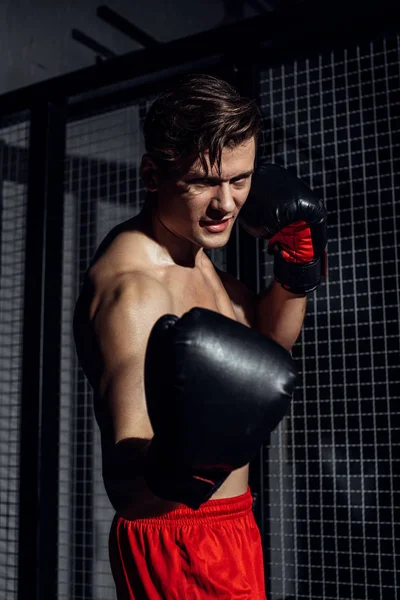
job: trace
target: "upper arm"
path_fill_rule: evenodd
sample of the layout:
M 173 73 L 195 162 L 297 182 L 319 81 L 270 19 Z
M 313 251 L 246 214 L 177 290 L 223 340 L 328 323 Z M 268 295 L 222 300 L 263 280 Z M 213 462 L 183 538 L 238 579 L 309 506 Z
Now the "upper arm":
M 232 303 L 237 320 L 242 323 L 250 327 L 255 327 L 256 296 L 241 282 L 233 276 L 223 271 L 217 270 L 217 272 Z
M 147 412 L 144 389 L 144 361 L 148 339 L 152 328 L 158 318 L 171 311 L 172 303 L 169 296 L 160 283 L 144 275 L 133 275 L 129 281 L 125 280 L 103 293 L 91 319 L 94 343 L 98 358 L 98 374 L 95 391 L 99 410 L 103 416 L 102 420 L 103 426 L 115 444 L 126 438 L 135 438 L 150 439 L 153 434 Z

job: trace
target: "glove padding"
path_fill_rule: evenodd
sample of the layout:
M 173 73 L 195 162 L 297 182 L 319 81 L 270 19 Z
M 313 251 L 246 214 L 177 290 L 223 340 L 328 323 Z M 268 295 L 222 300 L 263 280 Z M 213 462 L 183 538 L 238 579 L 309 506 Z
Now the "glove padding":
M 246 202 L 241 210 L 239 218 L 242 225 L 253 236 L 269 240 L 268 252 L 274 255 L 274 277 L 286 289 L 296 294 L 306 294 L 315 290 L 326 273 L 327 217 L 323 203 L 306 184 L 278 164 L 262 163 L 253 175 L 251 189 Z
M 233 470 L 245 465 L 256 455 L 263 443 L 285 415 L 289 406 L 297 375 L 293 359 L 283 347 L 254 330 L 213 311 L 196 307 L 180 318 L 165 314 L 154 326 L 149 339 L 145 363 L 145 389 L 149 415 L 154 433 L 147 455 L 145 476 L 150 489 L 161 498 L 183 503 L 195 509 L 212 496 Z

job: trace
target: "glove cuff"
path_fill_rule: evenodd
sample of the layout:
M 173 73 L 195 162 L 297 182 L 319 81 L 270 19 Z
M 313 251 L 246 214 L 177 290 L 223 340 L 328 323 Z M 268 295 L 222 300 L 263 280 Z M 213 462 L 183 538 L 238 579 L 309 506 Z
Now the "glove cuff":
M 165 457 L 160 461 L 160 455 L 153 440 L 146 455 L 145 468 L 145 480 L 151 491 L 157 496 L 165 500 L 182 503 L 193 509 L 197 509 L 213 495 L 226 479 L 229 474 L 218 469 L 212 470 L 206 470 L 201 476 L 186 470 L 179 470 L 175 461 L 170 464 L 166 464 Z
M 326 275 L 326 253 L 319 257 L 308 263 L 297 263 L 285 261 L 280 252 L 275 254 L 274 269 L 274 275 L 277 282 L 285 289 L 295 294 L 306 294 L 310 293 L 316 289 Z

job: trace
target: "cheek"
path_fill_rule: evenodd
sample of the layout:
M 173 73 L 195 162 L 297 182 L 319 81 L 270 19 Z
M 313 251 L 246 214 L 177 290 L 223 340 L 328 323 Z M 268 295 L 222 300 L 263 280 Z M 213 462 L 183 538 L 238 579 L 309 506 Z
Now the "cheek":
M 186 197 L 185 205 L 188 213 L 194 217 L 203 216 L 209 205 L 211 200 L 210 195 L 204 192 L 199 193 L 191 194 Z

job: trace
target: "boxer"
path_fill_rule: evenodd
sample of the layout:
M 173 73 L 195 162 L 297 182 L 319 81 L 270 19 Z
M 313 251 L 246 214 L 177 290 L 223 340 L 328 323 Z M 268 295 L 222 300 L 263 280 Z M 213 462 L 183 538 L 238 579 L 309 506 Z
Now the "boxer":
M 207 75 L 191 75 L 163 94 L 151 106 L 144 125 L 146 152 L 142 158 L 141 175 L 148 194 L 141 214 L 115 227 L 101 244 L 90 265 L 75 309 L 74 332 L 78 358 L 94 391 L 95 413 L 102 439 L 103 475 L 106 491 L 116 512 L 109 535 L 110 561 L 119 599 L 265 599 L 264 570 L 260 535 L 252 511 L 252 498 L 248 483 L 248 464 L 286 413 L 297 376 L 290 351 L 302 328 L 307 294 L 320 284 L 326 240 L 326 218 L 322 204 L 306 186 L 273 166 L 263 165 L 254 174 L 261 115 L 254 101 L 242 97 L 227 82 Z M 269 240 L 269 251 L 275 255 L 275 282 L 261 297 L 255 297 L 241 282 L 215 268 L 205 251 L 225 245 L 242 210 L 244 227 L 254 235 Z

